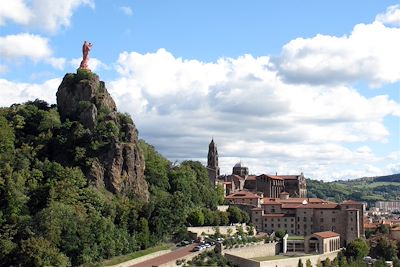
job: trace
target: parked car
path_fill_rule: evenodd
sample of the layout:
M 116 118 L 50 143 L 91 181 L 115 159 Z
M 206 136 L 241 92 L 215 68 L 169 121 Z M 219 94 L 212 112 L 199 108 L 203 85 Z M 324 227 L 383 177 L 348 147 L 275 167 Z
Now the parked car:
M 194 247 L 192 251 L 195 252 L 200 251 L 204 249 L 202 246 L 197 246 L 195 247 Z
M 181 247 L 186 246 L 190 244 L 190 242 L 186 240 L 184 240 L 180 242 L 176 245 L 179 247 Z

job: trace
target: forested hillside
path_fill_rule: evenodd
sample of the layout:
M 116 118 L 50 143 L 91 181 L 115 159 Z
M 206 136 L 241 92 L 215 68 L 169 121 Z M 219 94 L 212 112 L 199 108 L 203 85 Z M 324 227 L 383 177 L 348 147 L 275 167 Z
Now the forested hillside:
M 308 195 L 311 197 L 318 197 L 326 199 L 330 199 L 339 202 L 347 199 L 351 199 L 361 201 L 365 201 L 371 203 L 381 200 L 383 201 L 400 200 L 400 174 L 396 174 L 392 175 L 375 177 L 369 177 L 344 181 L 343 180 L 331 182 L 326 182 L 308 179 L 307 182 Z
M 146 248 L 162 241 L 168 241 L 183 234 L 188 215 L 198 210 L 208 211 L 217 215 L 216 205 L 224 199 L 209 182 L 206 169 L 198 162 L 187 161 L 177 165 L 172 164 L 143 141 L 139 142 L 140 155 L 144 155 L 146 168 L 145 175 L 151 197 L 147 200 L 138 193 L 123 194 L 130 191 L 113 192 L 89 179 L 88 169 L 101 154 L 109 151 L 116 142 L 126 143 L 126 125 L 133 123 L 127 114 L 115 113 L 116 124 L 109 120 L 99 111 L 96 124 L 92 129 L 85 127 L 79 120 L 61 119 L 56 105 L 51 106 L 40 100 L 35 101 L 0 109 L 0 266 L 75 266 Z

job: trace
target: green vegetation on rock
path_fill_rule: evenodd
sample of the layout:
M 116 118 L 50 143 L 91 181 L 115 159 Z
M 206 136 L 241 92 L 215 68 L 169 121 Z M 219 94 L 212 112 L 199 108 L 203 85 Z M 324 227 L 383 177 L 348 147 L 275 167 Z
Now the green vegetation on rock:
M 179 237 L 187 222 L 188 215 L 194 210 L 204 210 L 215 212 L 220 197 L 209 181 L 206 170 L 199 162 L 187 161 L 177 165 L 172 164 L 144 141 L 140 141 L 140 153 L 143 153 L 146 164 L 145 177 L 150 189 L 150 199 L 146 202 L 137 195 L 113 193 L 98 185 L 88 178 L 88 172 L 104 151 L 108 151 L 115 140 L 129 141 L 134 140 L 127 133 L 126 128 L 133 124 L 129 115 L 116 113 L 118 120 L 99 120 L 94 129 L 89 129 L 77 120 L 61 120 L 56 106 L 51 106 L 40 100 L 0 109 L 0 266 L 28 265 L 33 266 L 75 266 L 97 262 L 117 255 L 126 254 L 153 246 L 159 243 Z M 81 103 L 81 107 L 86 107 L 89 103 Z

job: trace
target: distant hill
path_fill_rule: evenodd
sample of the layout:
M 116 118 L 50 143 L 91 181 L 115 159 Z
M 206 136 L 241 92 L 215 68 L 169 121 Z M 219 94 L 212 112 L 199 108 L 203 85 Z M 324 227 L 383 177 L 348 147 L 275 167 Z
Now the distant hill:
M 332 200 L 338 202 L 348 199 L 351 199 L 359 201 L 364 201 L 370 203 L 381 200 L 385 201 L 400 200 L 400 173 L 391 175 L 374 177 L 367 177 L 350 180 L 342 180 L 331 182 L 326 182 L 308 179 L 307 182 L 308 193 L 309 197 L 317 197 Z

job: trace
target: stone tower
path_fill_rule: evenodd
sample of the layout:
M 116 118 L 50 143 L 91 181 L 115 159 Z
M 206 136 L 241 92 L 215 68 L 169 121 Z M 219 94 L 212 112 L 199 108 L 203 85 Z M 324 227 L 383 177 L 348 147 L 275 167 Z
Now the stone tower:
M 218 153 L 216 145 L 214 142 L 214 140 L 212 139 L 209 145 L 208 156 L 207 165 L 208 175 L 211 183 L 215 185 L 216 183 L 216 181 L 220 174 L 220 171 L 218 163 Z

